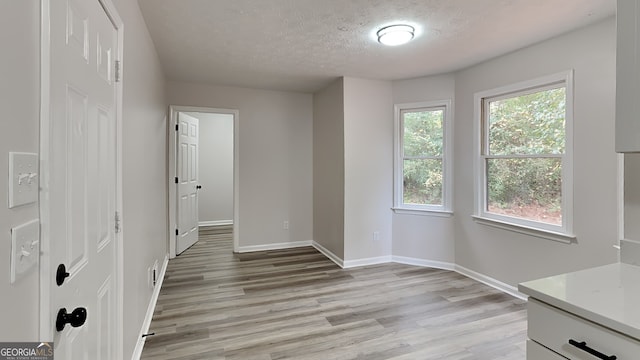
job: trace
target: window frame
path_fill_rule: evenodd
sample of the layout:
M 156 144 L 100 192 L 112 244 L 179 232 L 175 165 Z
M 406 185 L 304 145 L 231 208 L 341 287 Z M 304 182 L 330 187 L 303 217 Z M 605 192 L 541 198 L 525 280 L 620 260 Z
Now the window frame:
M 473 217 L 479 223 L 517 232 L 563 242 L 571 242 L 575 237 L 573 233 L 573 140 L 574 96 L 573 70 L 567 71 L 480 92 L 474 93 L 474 132 L 475 160 L 474 165 L 475 193 L 475 209 Z M 557 225 L 521 218 L 498 214 L 487 211 L 488 194 L 487 187 L 487 159 L 496 158 L 488 153 L 489 141 L 489 130 L 487 124 L 488 110 L 485 105 L 487 100 L 495 101 L 562 87 L 565 86 L 565 149 L 564 154 L 558 156 L 561 160 L 561 187 L 562 225 Z M 531 157 L 523 156 L 529 158 L 536 158 L 533 154 Z
M 453 213 L 452 207 L 453 191 L 453 180 L 452 176 L 453 170 L 453 155 L 452 103 L 451 99 L 440 100 L 410 103 L 394 104 L 394 205 L 393 209 L 395 213 L 420 215 L 449 216 Z M 443 133 L 442 156 L 443 179 L 442 186 L 442 205 L 412 204 L 404 204 L 404 125 L 402 113 L 413 110 L 428 110 L 430 109 L 443 109 Z

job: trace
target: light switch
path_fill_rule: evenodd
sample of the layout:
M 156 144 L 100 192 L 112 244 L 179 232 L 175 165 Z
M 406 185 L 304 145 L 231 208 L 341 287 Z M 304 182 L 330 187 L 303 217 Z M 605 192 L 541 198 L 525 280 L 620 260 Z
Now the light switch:
M 9 185 L 9 208 L 13 208 L 21 205 L 33 203 L 38 201 L 39 179 L 38 155 L 34 153 L 9 152 L 9 174 L 10 178 Z
M 11 257 L 11 283 L 14 283 L 20 276 L 36 266 L 39 260 L 39 239 L 40 227 L 39 220 L 34 220 L 11 229 L 12 248 Z

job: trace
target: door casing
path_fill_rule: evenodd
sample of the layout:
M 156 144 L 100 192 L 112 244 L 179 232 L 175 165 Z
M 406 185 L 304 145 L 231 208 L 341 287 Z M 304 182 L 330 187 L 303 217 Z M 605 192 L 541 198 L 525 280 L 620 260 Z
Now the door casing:
M 208 113 L 229 114 L 233 116 L 233 175 L 234 179 L 233 192 L 233 210 L 234 214 L 233 225 L 233 246 L 234 252 L 237 252 L 239 247 L 239 225 L 240 221 L 239 214 L 239 158 L 238 154 L 239 146 L 239 111 L 234 109 L 170 105 L 169 109 L 170 113 L 170 120 L 168 123 L 168 137 L 169 141 L 168 158 L 168 162 L 169 176 L 168 181 L 169 197 L 168 201 L 169 205 L 169 249 L 170 258 L 176 258 L 176 246 L 177 236 L 174 234 L 177 227 L 177 194 L 175 180 L 177 173 L 177 164 L 176 160 L 177 152 L 177 134 L 174 128 L 178 122 L 178 113 L 183 112 L 193 112 Z
M 41 252 L 39 273 L 40 277 L 40 314 L 39 335 L 40 341 L 51 341 L 53 337 L 53 330 L 50 326 L 51 318 L 55 315 L 51 312 L 50 299 L 50 288 L 53 277 L 49 255 L 52 241 L 47 230 L 49 221 L 48 214 L 51 205 L 47 196 L 48 181 L 50 172 L 49 151 L 51 118 L 50 114 L 51 106 L 50 100 L 51 56 L 50 7 L 52 0 L 40 0 L 41 6 L 40 39 L 40 164 L 41 184 L 39 194 L 39 212 L 41 228 L 40 243 Z M 115 60 L 119 62 L 119 81 L 115 83 L 116 89 L 116 165 L 116 210 L 119 214 L 123 214 L 122 207 L 122 145 L 123 83 L 124 25 L 112 0 L 92 0 L 98 1 L 115 26 L 117 33 L 117 56 Z M 116 307 L 115 311 L 116 337 L 116 358 L 123 358 L 124 332 L 123 312 L 124 308 L 124 255 L 123 250 L 124 222 L 121 215 L 120 220 L 120 231 L 115 234 L 116 258 L 116 284 L 115 289 Z

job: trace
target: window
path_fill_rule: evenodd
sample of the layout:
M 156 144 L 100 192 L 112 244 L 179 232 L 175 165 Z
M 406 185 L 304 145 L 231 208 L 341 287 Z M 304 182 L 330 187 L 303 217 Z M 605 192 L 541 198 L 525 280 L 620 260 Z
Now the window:
M 476 94 L 476 105 L 480 119 L 476 120 L 480 125 L 477 133 L 480 140 L 478 166 L 477 217 L 526 228 L 571 236 L 572 196 L 572 137 L 572 88 L 571 73 L 565 73 Z
M 395 110 L 396 123 L 395 190 L 395 211 L 418 211 L 449 212 L 451 207 L 450 174 L 451 167 L 449 154 L 451 145 L 449 140 L 451 135 L 449 115 L 451 101 L 443 101 L 396 105 Z

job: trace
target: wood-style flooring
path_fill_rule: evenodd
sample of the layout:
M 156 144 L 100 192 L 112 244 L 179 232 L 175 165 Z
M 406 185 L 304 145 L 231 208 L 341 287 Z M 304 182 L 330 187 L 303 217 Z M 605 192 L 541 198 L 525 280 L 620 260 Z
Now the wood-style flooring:
M 169 262 L 150 330 L 157 335 L 147 338 L 142 359 L 218 359 L 267 360 L 285 359 L 330 360 L 364 359 L 427 360 L 434 359 L 525 360 L 526 314 L 524 302 L 454 272 L 396 264 L 386 264 L 343 270 L 311 247 L 244 254 L 233 254 L 230 226 L 201 230 L 199 243 Z

